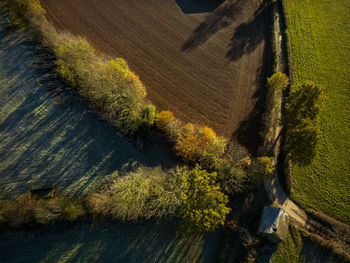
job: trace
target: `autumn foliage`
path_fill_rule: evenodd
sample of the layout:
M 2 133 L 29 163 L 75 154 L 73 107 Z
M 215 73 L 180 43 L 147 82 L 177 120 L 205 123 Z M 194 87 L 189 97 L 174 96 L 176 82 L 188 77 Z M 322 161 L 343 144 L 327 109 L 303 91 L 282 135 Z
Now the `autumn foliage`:
M 175 147 L 177 154 L 185 160 L 191 162 L 197 162 L 208 168 L 214 167 L 217 160 L 224 152 L 226 144 L 226 140 L 222 138 L 217 136 L 215 132 L 210 128 L 206 126 L 203 127 L 191 124 L 185 124 L 182 128 L 179 134 Z
M 157 128 L 164 131 L 168 126 L 171 122 L 175 120 L 175 118 L 172 112 L 170 111 L 161 111 L 158 116 L 157 121 L 156 119 L 156 124 Z

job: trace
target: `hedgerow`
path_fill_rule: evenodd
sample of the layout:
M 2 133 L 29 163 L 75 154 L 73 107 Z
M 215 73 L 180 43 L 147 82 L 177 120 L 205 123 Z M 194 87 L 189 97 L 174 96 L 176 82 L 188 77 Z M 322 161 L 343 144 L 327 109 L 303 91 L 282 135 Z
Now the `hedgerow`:
M 155 119 L 146 114 L 153 107 L 145 100 L 146 90 L 136 75 L 130 70 L 126 61 L 120 58 L 114 59 L 109 59 L 98 53 L 83 37 L 76 37 L 68 33 L 58 32 L 47 20 L 45 16 L 45 11 L 40 5 L 40 0 L 5 0 L 6 5 L 11 12 L 14 23 L 22 20 L 26 21 L 36 35 L 43 43 L 51 48 L 56 57 L 57 71 L 62 78 L 68 82 L 79 95 L 88 100 L 92 107 L 103 114 L 113 125 L 121 131 L 127 134 L 133 134 L 152 126 Z

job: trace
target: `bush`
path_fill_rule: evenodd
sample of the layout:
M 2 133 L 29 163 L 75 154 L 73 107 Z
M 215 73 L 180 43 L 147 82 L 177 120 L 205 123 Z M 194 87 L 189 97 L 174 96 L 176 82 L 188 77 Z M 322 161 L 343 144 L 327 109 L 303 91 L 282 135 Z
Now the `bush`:
M 264 179 L 273 179 L 274 175 L 275 167 L 273 163 L 273 158 L 271 157 L 263 156 L 257 158 L 258 168 L 259 166 L 259 171 Z
M 20 227 L 32 227 L 38 225 L 44 225 L 53 224 L 59 222 L 63 223 L 74 222 L 84 216 L 85 211 L 79 202 L 68 199 L 67 198 L 59 197 L 40 199 L 25 194 L 12 201 L 3 201 L 0 206 L 0 222 L 4 225 L 8 225 L 15 228 Z
M 271 76 L 271 77 L 267 79 L 267 83 L 268 89 L 270 92 L 279 91 L 277 90 L 281 91 L 286 88 L 289 84 L 289 80 L 288 76 L 280 72 L 276 72 L 276 73 Z
M 139 168 L 116 179 L 102 188 L 98 193 L 92 195 L 88 200 L 90 210 L 93 214 L 120 220 L 124 221 L 129 220 L 156 218 L 160 218 L 172 215 L 175 215 L 182 203 L 182 197 L 186 191 L 186 185 L 184 181 L 183 173 L 181 169 L 177 169 L 166 172 L 159 167 L 154 168 L 140 167 Z
M 136 134 L 137 135 L 143 136 L 146 135 L 149 131 L 154 125 L 157 118 L 157 112 L 155 106 L 151 104 L 149 104 L 143 108 L 141 115 L 140 124 L 136 126 L 140 127 L 137 129 Z
M 176 119 L 175 118 L 172 112 L 168 111 L 161 111 L 159 114 L 157 119 L 156 120 L 156 127 L 162 131 L 166 131 L 166 130 L 169 126 L 171 122 L 172 122 Z
M 238 194 L 244 192 L 246 189 L 246 183 L 248 179 L 248 175 L 246 171 L 240 167 L 235 163 L 233 163 L 225 159 L 220 159 L 217 163 L 215 169 L 218 173 L 217 180 L 220 184 L 221 188 L 222 189 L 224 193 L 232 195 Z
M 175 147 L 177 154 L 185 160 L 192 163 L 200 163 L 204 167 L 208 169 L 213 169 L 221 156 L 224 154 L 226 146 L 226 141 L 223 137 L 218 137 L 214 131 L 210 128 L 206 126 L 202 127 L 202 126 L 195 125 L 188 123 L 182 127 L 177 138 L 176 142 Z
M 214 231 L 219 225 L 223 225 L 225 221 L 226 215 L 230 212 L 230 208 L 226 207 L 228 201 L 228 197 L 222 193 L 219 185 L 216 181 L 216 172 L 210 173 L 200 168 L 197 164 L 193 170 L 189 172 L 187 184 L 188 191 L 186 195 L 183 196 L 183 204 L 180 210 L 181 219 L 180 228 L 183 232 L 193 232 Z

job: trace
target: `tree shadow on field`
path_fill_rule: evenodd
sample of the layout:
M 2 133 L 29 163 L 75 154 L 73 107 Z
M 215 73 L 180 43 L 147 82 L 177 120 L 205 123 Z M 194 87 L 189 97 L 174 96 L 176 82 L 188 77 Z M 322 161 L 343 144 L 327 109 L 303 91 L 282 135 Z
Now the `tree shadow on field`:
M 180 7 L 184 14 L 202 13 L 207 12 L 211 12 L 213 11 L 225 1 L 223 0 L 176 0 L 177 5 Z
M 248 117 L 240 123 L 239 127 L 233 135 L 231 139 L 236 140 L 248 150 L 252 156 L 256 154 L 259 146 L 262 142 L 260 131 L 262 127 L 262 118 L 264 113 L 265 93 L 265 89 L 268 67 L 267 63 L 268 51 L 269 46 L 265 43 L 262 58 L 263 64 L 256 73 L 256 78 L 255 82 L 257 87 L 252 99 L 256 101 L 254 106 Z M 253 52 L 261 42 L 267 39 L 268 35 L 268 8 L 259 8 L 255 13 L 254 19 L 237 27 L 230 44 L 230 50 L 227 54 L 227 58 L 231 61 L 237 60 L 245 54 Z
M 127 163 L 138 163 L 148 166 L 156 166 L 171 167 L 175 162 L 170 151 L 165 144 L 155 142 L 144 152 L 139 152 L 129 138 L 118 136 L 117 131 L 76 97 L 66 91 L 66 85 L 54 74 L 53 62 L 46 50 L 16 32 L 10 32 L 4 28 L 0 20 L 0 169 L 0 198 L 10 198 L 26 192 L 32 188 L 54 186 L 63 190 L 65 194 L 73 196 L 87 193 L 104 180 L 106 176 L 121 168 Z
M 248 54 L 254 51 L 257 47 L 266 37 L 267 18 L 267 14 L 268 10 L 265 8 L 259 8 L 255 13 L 252 20 L 242 24 L 237 27 L 231 39 L 229 46 L 229 50 L 226 55 L 226 58 L 230 61 L 235 61 L 242 57 L 244 54 Z
M 262 125 L 262 119 L 264 111 L 264 107 L 265 95 L 264 88 L 266 81 L 266 67 L 264 63 L 264 66 L 258 70 L 257 75 L 256 82 L 258 86 L 253 96 L 253 98 L 256 102 L 248 117 L 240 123 L 239 127 L 234 133 L 231 138 L 232 141 L 237 141 L 247 149 L 251 155 L 256 155 L 259 146 L 262 142 L 260 132 Z M 266 56 L 264 53 L 264 59 Z M 266 53 L 266 51 L 263 52 Z
M 2 243 L 0 238 L 0 252 L 3 262 L 117 262 L 133 262 L 137 263 L 146 262 L 213 262 L 213 257 L 217 249 L 220 232 L 208 233 L 196 235 L 184 235 L 177 232 L 178 225 L 172 222 L 137 221 L 139 222 L 132 222 L 107 224 L 95 226 L 94 229 L 83 226 L 68 232 L 52 232 L 48 233 L 44 232 L 36 236 L 28 236 L 22 235 L 22 239 L 17 239 L 13 238 L 12 244 Z
M 228 27 L 233 21 L 237 19 L 242 10 L 241 0 L 226 0 L 223 4 L 218 7 L 214 12 L 206 17 L 205 21 L 200 24 L 194 31 L 190 37 L 183 45 L 181 49 L 183 51 L 190 51 L 205 43 L 209 38 L 222 29 Z

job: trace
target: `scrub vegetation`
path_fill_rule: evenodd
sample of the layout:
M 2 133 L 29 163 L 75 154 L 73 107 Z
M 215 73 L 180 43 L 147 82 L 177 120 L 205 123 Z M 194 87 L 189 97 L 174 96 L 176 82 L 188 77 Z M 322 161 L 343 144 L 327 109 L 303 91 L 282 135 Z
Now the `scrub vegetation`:
M 9 200 L 0 202 L 0 227 L 5 228 L 11 227 L 12 228 L 30 228 L 45 225 L 51 225 L 59 223 L 71 223 L 76 222 L 85 215 L 85 210 L 81 204 L 77 201 L 74 201 L 65 197 L 59 196 L 51 198 L 40 198 L 33 196 L 33 197 L 28 194 L 24 194 L 14 200 L 10 201 Z
M 322 86 L 325 98 L 324 105 L 320 112 L 317 122 L 322 133 L 321 143 L 316 156 L 307 166 L 293 165 L 293 182 L 292 197 L 304 207 L 319 210 L 345 223 L 350 223 L 350 178 L 347 173 L 350 169 L 350 157 L 349 153 L 350 143 L 350 108 L 349 103 L 350 71 L 350 28 L 348 22 L 350 18 L 350 2 L 338 0 L 332 1 L 311 0 L 302 2 L 295 0 L 283 0 L 286 15 L 293 79 L 294 84 L 299 85 L 308 80 L 312 81 Z M 317 137 L 318 131 L 312 124 L 308 130 L 309 134 Z
M 179 168 L 167 171 L 162 170 L 160 167 L 153 168 L 143 167 L 136 168 L 136 170 L 126 174 L 120 174 L 116 172 L 112 175 L 115 179 L 105 185 L 96 193 L 91 196 L 88 201 L 89 206 L 92 213 L 97 216 L 107 217 L 123 221 L 132 220 L 156 218 L 162 218 L 176 215 L 182 203 L 182 198 L 186 195 L 187 188 L 185 184 L 186 178 L 184 174 L 185 169 Z

